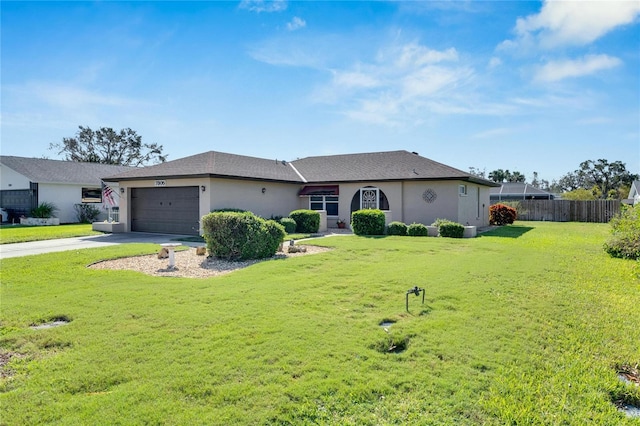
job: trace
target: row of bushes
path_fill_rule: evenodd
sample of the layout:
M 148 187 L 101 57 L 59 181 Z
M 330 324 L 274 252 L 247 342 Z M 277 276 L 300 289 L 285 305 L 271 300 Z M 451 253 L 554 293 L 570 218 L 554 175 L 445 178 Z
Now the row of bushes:
M 203 218 L 202 225 L 209 252 L 216 257 L 233 260 L 255 259 L 273 256 L 287 233 L 318 233 L 321 215 L 316 211 L 305 209 L 292 211 L 288 217 L 268 220 L 259 217 L 250 212 L 234 209 L 226 209 L 213 212 Z M 428 229 L 424 224 L 414 223 L 407 225 L 401 222 L 393 222 L 386 226 L 385 213 L 378 209 L 356 210 L 352 215 L 351 227 L 355 235 L 389 235 L 428 236 Z M 497 204 L 490 207 L 490 220 L 492 224 L 499 225 L 512 224 L 516 217 L 515 209 L 505 205 Z M 462 238 L 464 233 L 464 226 L 446 219 L 438 219 L 431 225 L 437 227 L 439 235 L 443 237 Z
M 389 224 L 387 230 L 387 235 L 410 236 L 428 236 L 428 227 L 419 223 L 413 223 L 407 226 L 405 223 L 395 221 Z M 464 234 L 464 226 L 460 224 L 444 219 L 438 219 L 431 226 L 437 226 L 439 235 L 443 237 L 462 238 Z
M 355 235 L 386 235 L 411 236 L 428 236 L 428 229 L 425 225 L 418 223 L 413 223 L 409 225 L 397 221 L 391 222 L 387 227 L 385 224 L 385 214 L 381 210 L 374 209 L 360 210 L 353 213 L 351 226 Z M 438 227 L 439 233 L 442 237 L 462 238 L 464 233 L 464 226 L 446 219 L 438 219 L 431 225 Z

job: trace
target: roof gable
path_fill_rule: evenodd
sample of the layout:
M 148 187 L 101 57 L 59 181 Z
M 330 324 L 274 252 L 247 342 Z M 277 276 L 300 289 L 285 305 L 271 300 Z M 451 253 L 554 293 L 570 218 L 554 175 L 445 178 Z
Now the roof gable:
M 118 173 L 131 169 L 129 166 L 124 166 L 110 165 L 98 163 L 91 163 L 44 159 L 10 156 L 0 156 L 0 164 L 24 176 L 32 182 L 37 183 L 78 184 L 96 185 L 100 187 L 101 177 Z

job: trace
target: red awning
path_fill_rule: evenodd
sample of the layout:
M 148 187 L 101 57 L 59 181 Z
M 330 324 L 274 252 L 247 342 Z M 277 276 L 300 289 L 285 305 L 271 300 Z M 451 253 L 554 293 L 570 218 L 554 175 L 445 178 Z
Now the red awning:
M 307 186 L 303 187 L 301 191 L 299 192 L 299 196 L 325 195 L 339 195 L 339 185 L 327 185 L 325 186 Z

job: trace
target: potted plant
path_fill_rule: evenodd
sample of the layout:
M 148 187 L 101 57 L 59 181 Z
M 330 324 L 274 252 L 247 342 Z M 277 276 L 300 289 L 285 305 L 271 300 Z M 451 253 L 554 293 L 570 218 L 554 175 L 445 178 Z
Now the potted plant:
M 59 210 L 56 205 L 52 203 L 46 202 L 41 202 L 38 206 L 31 210 L 30 214 L 31 216 L 27 218 L 21 218 L 20 221 L 21 224 L 30 225 L 60 225 L 59 219 L 54 216 L 54 213 Z
M 343 229 L 346 227 L 346 222 L 342 219 L 338 219 L 336 223 L 337 223 L 338 228 Z

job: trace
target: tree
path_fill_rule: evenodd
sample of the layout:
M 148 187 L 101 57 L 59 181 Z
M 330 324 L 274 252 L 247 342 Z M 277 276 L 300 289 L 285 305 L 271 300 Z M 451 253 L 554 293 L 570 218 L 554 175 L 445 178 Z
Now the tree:
M 522 183 L 525 182 L 525 175 L 517 171 L 513 171 L 515 172 L 509 174 L 507 177 L 507 181 L 510 182 L 518 182 Z
M 563 191 L 573 191 L 577 189 L 585 189 L 592 190 L 595 195 L 599 198 L 620 198 L 627 195 L 620 193 L 620 190 L 631 185 L 633 181 L 638 179 L 638 174 L 633 174 L 626 170 L 625 164 L 620 161 L 610 163 L 605 159 L 598 159 L 597 161 L 589 160 L 580 163 L 580 168 L 562 177 L 558 183 Z
M 493 181 L 498 183 L 507 182 L 525 182 L 525 176 L 521 173 L 517 171 L 511 172 L 508 170 L 498 169 L 489 173 L 489 179 Z
M 541 184 L 541 180 L 540 182 L 538 175 L 538 172 L 534 171 L 533 173 L 533 177 L 531 181 L 531 186 L 535 187 L 536 188 L 540 188 Z
M 595 200 L 599 198 L 592 190 L 581 188 L 570 191 L 562 193 L 562 198 L 566 200 Z
M 51 143 L 48 149 L 58 150 L 58 154 L 64 154 L 64 159 L 68 161 L 101 163 L 114 165 L 141 166 L 151 163 L 166 162 L 166 155 L 162 154 L 163 146 L 155 143 L 150 144 L 142 143 L 142 137 L 130 128 L 123 129 L 116 133 L 112 128 L 102 127 L 95 131 L 88 127 L 79 126 L 79 130 L 73 138 L 63 138 L 62 143 Z
M 474 176 L 484 179 L 486 179 L 486 169 L 484 168 L 482 169 L 471 166 L 470 168 L 469 166 L 469 173 Z
M 504 182 L 506 177 L 505 171 L 502 169 L 498 169 L 489 173 L 488 177 L 491 180 L 498 183 Z

